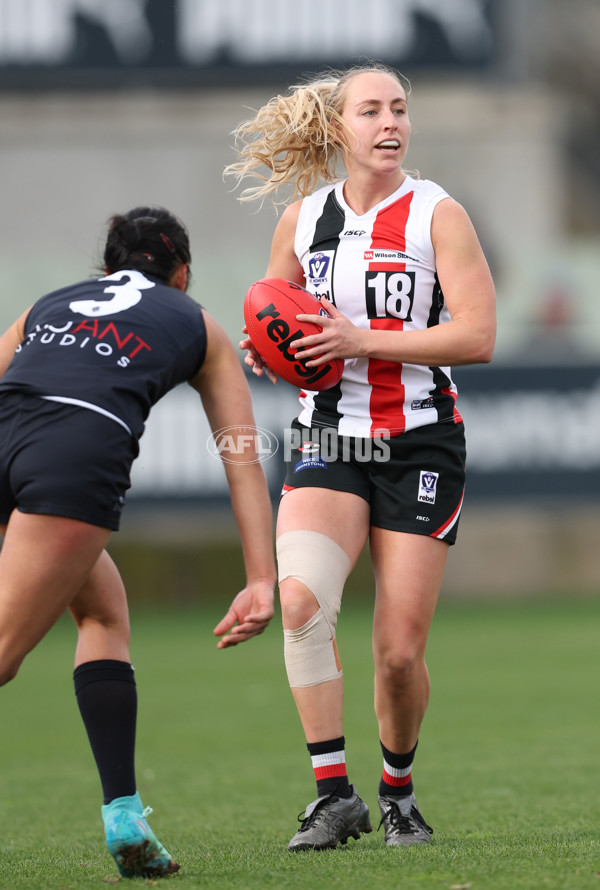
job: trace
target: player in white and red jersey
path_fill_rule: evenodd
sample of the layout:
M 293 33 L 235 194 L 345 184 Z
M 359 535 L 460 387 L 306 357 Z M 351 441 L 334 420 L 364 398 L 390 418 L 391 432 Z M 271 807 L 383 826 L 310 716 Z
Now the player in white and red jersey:
M 335 630 L 345 582 L 368 538 L 376 583 L 373 635 L 375 704 L 383 762 L 378 801 L 388 846 L 429 842 L 432 831 L 419 812 L 413 790 L 412 764 L 429 696 L 429 678 L 424 653 L 449 547 L 455 540 L 464 487 L 465 442 L 450 367 L 491 360 L 495 335 L 495 296 L 490 272 L 468 215 L 440 186 L 409 177 L 402 168 L 410 136 L 406 82 L 393 70 L 375 63 L 317 77 L 272 100 L 238 129 L 240 159 L 226 170 L 241 179 L 266 165 L 261 185 L 242 193 L 243 200 L 271 195 L 282 185 L 292 185 L 296 200 L 286 208 L 275 230 L 267 276 L 292 280 L 320 296 L 330 317 L 298 314 L 298 321 L 315 321 L 323 331 L 294 341 L 306 365 L 343 357 L 346 366 L 339 384 L 328 391 L 300 393 L 301 411 L 289 430 L 288 469 L 277 522 L 277 546 L 286 668 L 314 767 L 318 798 L 306 808 L 301 827 L 290 841 L 289 850 L 322 849 L 371 830 L 369 811 L 347 776 L 342 716 L 343 681 Z M 245 338 L 246 360 L 257 374 L 271 373 Z M 340 181 L 335 169 L 342 160 L 347 177 Z
M 296 229 L 294 250 L 303 270 L 305 286 L 316 295 L 331 301 L 353 324 L 362 329 L 408 331 L 421 330 L 451 320 L 439 286 L 431 237 L 431 221 L 436 204 L 449 196 L 438 185 L 406 176 L 399 188 L 364 214 L 359 216 L 344 199 L 344 182 L 325 187 L 302 201 Z M 371 436 L 378 430 L 384 429 L 395 435 L 419 426 L 448 420 L 460 420 L 455 408 L 456 389 L 450 377 L 450 369 L 382 360 L 373 356 L 346 360 L 343 378 L 339 385 L 322 393 L 303 393 L 300 398 L 302 409 L 299 419 L 304 425 L 328 425 L 349 436 Z

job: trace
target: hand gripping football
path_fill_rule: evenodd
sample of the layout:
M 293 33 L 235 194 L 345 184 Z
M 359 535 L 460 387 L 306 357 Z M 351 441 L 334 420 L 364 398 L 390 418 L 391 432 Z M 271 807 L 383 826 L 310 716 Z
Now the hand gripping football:
M 244 304 L 244 316 L 248 334 L 253 346 L 274 373 L 291 384 L 302 389 L 317 391 L 329 389 L 340 380 L 344 366 L 344 359 L 335 359 L 317 366 L 307 367 L 304 360 L 296 358 L 293 341 L 299 338 L 320 332 L 322 328 L 315 324 L 297 321 L 296 315 L 300 313 L 328 316 L 319 300 L 303 287 L 293 282 L 277 278 L 266 278 L 253 283 L 247 291 Z

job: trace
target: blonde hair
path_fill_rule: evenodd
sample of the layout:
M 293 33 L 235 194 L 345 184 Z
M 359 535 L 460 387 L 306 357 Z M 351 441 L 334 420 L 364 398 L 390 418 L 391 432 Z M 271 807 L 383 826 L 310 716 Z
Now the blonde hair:
M 330 70 L 291 87 L 289 96 L 277 95 L 259 110 L 253 118 L 242 123 L 233 131 L 239 160 L 227 166 L 223 176 L 235 176 L 238 186 L 247 177 L 258 179 L 262 184 L 245 188 L 239 195 L 240 201 L 264 200 L 268 196 L 275 204 L 285 204 L 311 193 L 320 182 L 330 183 L 339 179 L 336 171 L 340 157 L 356 143 L 356 137 L 342 116 L 346 86 L 353 77 L 366 72 L 379 72 L 389 74 L 399 82 L 409 98 L 410 84 L 400 73 L 378 61 L 355 66 L 344 71 Z M 277 202 L 274 198 L 275 192 L 282 186 L 289 186 L 287 197 Z M 268 172 L 258 172 L 264 167 Z

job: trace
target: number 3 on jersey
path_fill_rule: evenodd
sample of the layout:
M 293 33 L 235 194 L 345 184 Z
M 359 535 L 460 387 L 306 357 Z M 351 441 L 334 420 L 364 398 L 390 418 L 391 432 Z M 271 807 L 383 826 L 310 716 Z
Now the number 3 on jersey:
M 415 277 L 415 272 L 367 271 L 365 282 L 366 304 L 368 318 L 396 318 L 403 321 L 411 321 L 414 295 Z

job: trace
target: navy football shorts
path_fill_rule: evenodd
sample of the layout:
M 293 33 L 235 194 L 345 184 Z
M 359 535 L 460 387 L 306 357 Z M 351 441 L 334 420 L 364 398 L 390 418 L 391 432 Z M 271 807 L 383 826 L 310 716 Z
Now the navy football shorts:
M 386 439 L 370 439 L 339 436 L 333 428 L 305 428 L 296 419 L 286 433 L 285 454 L 287 471 L 282 494 L 296 488 L 315 487 L 354 493 L 370 503 L 370 524 L 375 527 L 439 538 L 450 544 L 455 542 L 464 493 L 466 451 L 464 425 L 450 422 L 423 426 Z
M 0 522 L 6 523 L 15 507 L 24 513 L 48 514 L 72 518 L 113 530 L 118 529 L 126 492 L 130 486 L 130 469 L 139 447 L 129 433 L 116 422 L 94 411 L 12 391 L 0 394 Z

